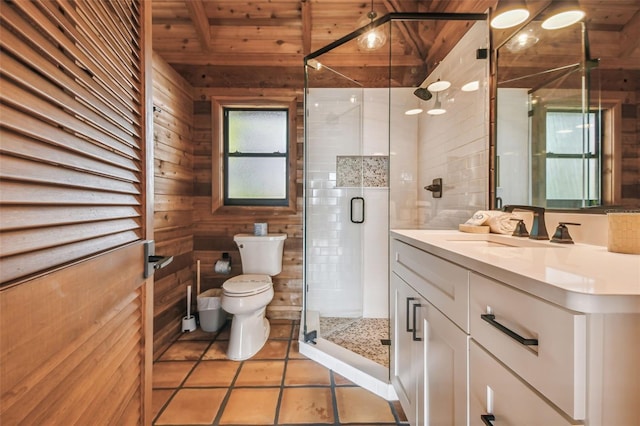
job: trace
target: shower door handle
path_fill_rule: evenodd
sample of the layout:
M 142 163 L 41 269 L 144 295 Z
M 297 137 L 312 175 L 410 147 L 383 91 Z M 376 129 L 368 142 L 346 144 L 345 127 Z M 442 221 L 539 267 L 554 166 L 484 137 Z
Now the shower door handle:
M 365 217 L 365 201 L 363 197 L 353 197 L 350 201 L 350 219 L 352 223 L 359 224 L 364 223 Z M 355 210 L 354 206 L 357 201 L 361 201 L 361 217 L 359 220 L 354 218 L 354 210 Z

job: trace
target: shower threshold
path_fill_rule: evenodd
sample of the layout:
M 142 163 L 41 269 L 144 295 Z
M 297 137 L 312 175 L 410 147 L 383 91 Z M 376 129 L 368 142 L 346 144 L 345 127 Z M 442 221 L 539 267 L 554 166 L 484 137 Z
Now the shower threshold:
M 319 333 L 314 343 L 305 343 L 302 329 L 299 338 L 300 353 L 341 375 L 356 384 L 387 400 L 398 400 L 397 396 L 389 380 L 389 369 L 369 359 L 348 350 L 343 347 L 323 338 Z M 320 323 L 318 311 L 307 311 L 306 316 L 307 329 L 320 331 Z

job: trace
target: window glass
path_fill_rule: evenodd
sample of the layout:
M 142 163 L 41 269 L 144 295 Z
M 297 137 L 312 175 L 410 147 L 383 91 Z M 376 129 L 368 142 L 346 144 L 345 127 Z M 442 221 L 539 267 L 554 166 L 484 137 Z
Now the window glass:
M 287 149 L 287 111 L 279 110 L 228 110 L 228 117 L 229 145 L 229 152 L 254 153 L 271 153 L 276 152 L 285 153 Z
M 228 197 L 234 199 L 284 199 L 286 196 L 286 170 L 287 166 L 285 158 L 229 158 L 229 184 Z

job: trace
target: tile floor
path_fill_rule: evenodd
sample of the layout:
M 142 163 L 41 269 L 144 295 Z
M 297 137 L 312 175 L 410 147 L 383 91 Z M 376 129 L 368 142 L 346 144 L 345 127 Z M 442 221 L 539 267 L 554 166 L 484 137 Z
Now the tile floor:
M 206 333 L 200 330 L 184 334 L 163 353 L 153 365 L 153 407 L 154 425 L 315 425 L 322 424 L 339 425 L 346 424 L 369 425 L 407 425 L 406 418 L 397 401 L 389 402 L 360 387 L 299 353 L 297 339 L 300 324 L 296 321 L 272 320 L 270 339 L 261 351 L 249 360 L 239 362 L 226 359 L 225 352 L 228 339 L 229 322 L 217 333 Z

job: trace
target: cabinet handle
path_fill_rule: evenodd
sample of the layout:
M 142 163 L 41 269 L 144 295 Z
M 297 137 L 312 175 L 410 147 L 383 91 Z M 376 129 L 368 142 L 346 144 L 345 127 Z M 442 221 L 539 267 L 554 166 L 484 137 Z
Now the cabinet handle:
M 538 346 L 538 339 L 531 339 L 525 338 L 516 333 L 503 325 L 499 323 L 495 320 L 495 315 L 491 314 L 481 314 L 482 319 L 502 332 L 518 342 L 523 345 L 530 346 Z
M 416 332 L 417 332 L 416 319 L 417 315 L 416 314 L 416 309 L 417 307 L 421 307 L 422 305 L 418 303 L 417 303 L 412 306 L 413 313 L 413 326 L 412 335 L 413 341 L 422 341 L 422 337 L 417 337 Z
M 494 426 L 492 422 L 493 421 L 495 420 L 495 416 L 491 414 L 484 414 L 480 416 L 483 423 L 487 426 Z
M 409 324 L 410 322 L 410 311 L 409 306 L 411 301 L 417 299 L 414 297 L 407 297 L 406 300 L 406 331 L 409 332 L 413 332 L 414 330 L 410 328 Z M 415 321 L 414 319 L 414 323 L 415 325 Z

